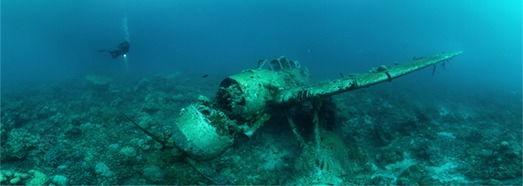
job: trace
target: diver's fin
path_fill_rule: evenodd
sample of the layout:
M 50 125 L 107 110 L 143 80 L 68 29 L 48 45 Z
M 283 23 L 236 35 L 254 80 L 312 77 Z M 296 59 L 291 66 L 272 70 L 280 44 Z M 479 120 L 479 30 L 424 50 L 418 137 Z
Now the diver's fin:
M 119 50 L 114 50 L 100 49 L 101 50 L 97 50 L 97 52 L 106 52 L 110 53 L 113 59 L 114 59 L 120 56 L 121 55 L 121 51 Z
M 108 51 L 111 55 L 113 59 L 114 59 L 120 56 L 121 55 L 121 51 L 119 50 L 111 50 L 113 51 Z

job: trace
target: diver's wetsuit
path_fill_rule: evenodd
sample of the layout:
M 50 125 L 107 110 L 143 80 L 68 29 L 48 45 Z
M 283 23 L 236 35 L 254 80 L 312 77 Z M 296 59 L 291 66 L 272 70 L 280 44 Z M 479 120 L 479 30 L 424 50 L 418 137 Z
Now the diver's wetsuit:
M 113 59 L 114 59 L 120 56 L 121 55 L 126 54 L 129 50 L 129 42 L 127 41 L 123 41 L 118 45 L 117 49 L 113 50 L 108 50 L 104 49 L 102 50 L 98 50 L 98 52 L 109 52 L 111 55 Z

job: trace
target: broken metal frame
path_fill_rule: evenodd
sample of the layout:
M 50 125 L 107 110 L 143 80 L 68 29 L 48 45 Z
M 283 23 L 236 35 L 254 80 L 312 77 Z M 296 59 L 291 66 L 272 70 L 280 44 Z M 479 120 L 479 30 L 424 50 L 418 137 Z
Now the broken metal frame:
M 279 57 L 281 58 L 274 59 L 269 62 L 267 59 L 260 59 L 257 64 L 257 69 L 263 69 L 266 64 L 268 64 L 270 70 L 273 71 L 277 71 L 281 70 L 290 69 L 301 68 L 301 67 L 300 63 L 296 60 L 289 60 L 283 56 Z M 275 64 L 276 66 L 276 67 L 274 66 Z

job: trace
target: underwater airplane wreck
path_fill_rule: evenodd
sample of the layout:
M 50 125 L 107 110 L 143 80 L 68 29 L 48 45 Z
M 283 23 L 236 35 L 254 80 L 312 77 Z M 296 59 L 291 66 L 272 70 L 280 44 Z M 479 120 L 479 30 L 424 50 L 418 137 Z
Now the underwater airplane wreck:
M 307 68 L 301 66 L 299 62 L 282 57 L 272 60 L 260 60 L 257 67 L 225 78 L 221 83 L 214 99 L 210 99 L 202 96 L 194 103 L 182 109 L 176 121 L 173 125 L 172 138 L 162 139 L 141 128 L 145 133 L 168 148 L 178 151 L 178 155 L 188 162 L 206 178 L 217 184 L 225 184 L 229 182 L 210 170 L 205 168 L 205 161 L 217 158 L 234 144 L 235 138 L 241 135 L 251 136 L 271 118 L 273 108 L 281 108 L 296 139 L 302 148 L 316 149 L 317 154 L 326 152 L 321 148 L 321 139 L 322 131 L 329 130 L 324 121 L 326 107 L 333 103 L 327 100 L 334 95 L 386 82 L 390 82 L 394 79 L 428 67 L 436 68 L 437 64 L 442 64 L 461 54 L 461 50 L 456 52 L 416 58 L 407 63 L 391 66 L 382 65 L 373 69 L 366 73 L 343 76 L 339 79 L 313 84 L 309 83 L 309 72 Z M 308 103 L 308 114 L 312 113 L 312 120 L 309 126 L 313 126 L 312 135 L 305 136 L 299 132 L 302 125 L 294 121 L 293 116 L 297 114 L 289 109 Z M 314 183 L 324 183 L 329 181 L 318 180 Z M 321 171 L 322 167 L 318 166 L 316 172 Z

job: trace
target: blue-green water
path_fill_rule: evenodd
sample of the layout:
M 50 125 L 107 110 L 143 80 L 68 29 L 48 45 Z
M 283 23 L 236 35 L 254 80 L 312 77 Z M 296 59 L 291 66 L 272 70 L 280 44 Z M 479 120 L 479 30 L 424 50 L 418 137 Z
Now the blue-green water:
M 522 4 L 519 0 L 495 1 L 342 1 L 205 1 L 132 1 L 2 0 L 1 5 L 1 145 L 0 184 L 253 184 L 522 184 Z M 328 103 L 325 121 L 335 125 L 322 136 L 323 157 L 307 146 L 300 146 L 281 112 L 272 110 L 271 117 L 252 137 L 239 136 L 232 147 L 216 159 L 194 163 L 157 143 L 124 118 L 121 113 L 128 115 L 144 128 L 159 136 L 168 136 L 181 108 L 197 101 L 199 94 L 213 98 L 222 79 L 253 67 L 260 58 L 272 59 L 284 55 L 298 61 L 310 70 L 312 82 L 336 79 L 354 73 L 363 73 L 376 66 L 408 62 L 415 57 L 438 54 L 458 50 L 465 51 L 442 68 L 439 64 L 433 76 L 431 70 L 422 70 L 388 83 L 335 96 Z M 312 137 L 310 103 L 302 103 L 290 109 L 306 140 Z M 124 39 L 129 41 L 130 49 L 126 55 L 115 58 L 99 49 L 114 50 Z

